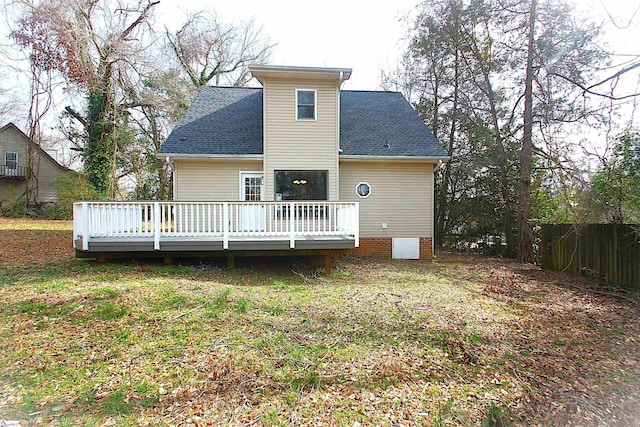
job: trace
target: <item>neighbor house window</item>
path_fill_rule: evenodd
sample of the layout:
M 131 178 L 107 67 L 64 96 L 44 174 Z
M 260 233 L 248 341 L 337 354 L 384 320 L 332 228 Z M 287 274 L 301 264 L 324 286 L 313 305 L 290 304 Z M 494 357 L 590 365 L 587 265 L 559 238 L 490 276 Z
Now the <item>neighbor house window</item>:
M 308 90 L 296 89 L 296 97 L 297 107 L 296 118 L 299 120 L 316 120 L 316 90 Z
M 275 201 L 288 200 L 327 200 L 327 171 L 313 171 L 309 170 L 297 171 L 291 171 L 275 170 Z
M 11 152 L 7 151 L 6 153 L 5 151 L 5 165 L 7 169 L 17 169 L 18 163 L 18 154 L 15 152 Z

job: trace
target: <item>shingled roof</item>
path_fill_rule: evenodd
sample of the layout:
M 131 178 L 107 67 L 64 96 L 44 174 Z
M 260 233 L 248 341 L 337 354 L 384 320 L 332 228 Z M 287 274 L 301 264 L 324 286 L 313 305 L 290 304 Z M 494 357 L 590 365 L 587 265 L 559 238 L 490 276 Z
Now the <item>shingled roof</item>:
M 199 93 L 180 122 L 172 132 L 161 148 L 158 154 L 260 155 L 263 150 L 263 114 L 262 89 L 247 88 L 204 87 Z M 340 140 L 341 156 L 390 157 L 447 157 L 446 153 L 403 96 L 397 92 L 341 91 Z
M 234 155 L 262 154 L 263 148 L 263 143 L 262 88 L 203 87 L 200 91 L 181 120 L 171 133 L 158 152 L 162 154 L 211 154 Z

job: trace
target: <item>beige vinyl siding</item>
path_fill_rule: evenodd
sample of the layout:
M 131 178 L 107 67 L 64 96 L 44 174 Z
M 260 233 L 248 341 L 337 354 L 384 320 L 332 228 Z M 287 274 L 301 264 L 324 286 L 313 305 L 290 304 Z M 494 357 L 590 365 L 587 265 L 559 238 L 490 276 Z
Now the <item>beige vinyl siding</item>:
M 181 201 L 239 201 L 239 171 L 256 172 L 261 172 L 263 167 L 261 161 L 213 160 L 174 160 L 174 200 Z
M 30 185 L 37 195 L 35 201 L 38 203 L 52 203 L 57 201 L 57 187 L 58 179 L 65 171 L 51 159 L 35 148 L 32 166 L 31 181 Z M 14 152 L 18 152 L 18 165 L 22 167 L 28 167 L 28 149 L 30 141 L 12 127 L 7 127 L 0 136 L 0 163 L 4 164 L 6 151 Z M 21 181 L 15 180 L 2 180 L 5 182 L 0 182 L 0 200 L 5 199 L 8 192 L 12 191 L 18 195 L 22 194 L 26 192 L 26 180 Z
M 389 162 L 383 163 L 341 161 L 340 166 L 340 201 L 360 201 L 360 237 L 433 237 L 433 164 L 422 163 Z M 354 191 L 359 182 L 368 182 L 373 190 L 368 198 L 359 198 Z M 388 228 L 382 229 L 382 223 L 386 223 Z
M 274 170 L 328 170 L 328 200 L 338 200 L 338 127 L 339 92 L 337 80 L 283 80 L 271 78 L 264 83 L 265 123 L 264 135 L 265 141 L 264 157 L 265 161 L 265 200 L 274 200 Z M 296 120 L 296 89 L 316 89 L 316 120 Z

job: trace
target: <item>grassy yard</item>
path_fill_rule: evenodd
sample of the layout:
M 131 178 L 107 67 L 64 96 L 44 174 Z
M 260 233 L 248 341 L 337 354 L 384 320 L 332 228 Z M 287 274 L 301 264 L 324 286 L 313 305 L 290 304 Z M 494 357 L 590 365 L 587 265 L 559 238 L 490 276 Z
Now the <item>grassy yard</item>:
M 624 294 L 624 298 L 601 295 L 603 288 L 596 282 L 500 260 L 445 254 L 433 263 L 340 259 L 333 275 L 327 278 L 292 260 L 255 259 L 229 271 L 220 263 L 165 267 L 148 263 L 102 264 L 72 259 L 70 223 L 0 220 L 0 417 L 21 421 L 22 425 L 90 426 L 165 425 L 325 425 L 348 426 L 383 425 L 637 425 L 640 421 L 640 320 L 638 295 Z

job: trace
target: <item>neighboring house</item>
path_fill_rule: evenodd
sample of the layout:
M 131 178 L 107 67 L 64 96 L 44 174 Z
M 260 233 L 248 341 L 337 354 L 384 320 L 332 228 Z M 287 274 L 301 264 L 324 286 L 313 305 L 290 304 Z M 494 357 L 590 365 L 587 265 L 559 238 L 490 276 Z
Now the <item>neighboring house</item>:
M 60 175 L 70 170 L 59 163 L 52 156 L 53 152 L 49 153 L 32 141 L 14 123 L 9 123 L 0 129 L 0 189 L 0 203 L 10 198 L 22 197 L 30 203 L 40 204 L 53 203 L 57 201 L 57 180 Z
M 150 225 L 138 223 L 139 210 L 154 212 L 142 214 L 143 218 L 155 218 L 153 227 L 158 229 L 152 250 L 201 250 L 216 251 L 280 250 L 286 253 L 293 250 L 346 249 L 353 253 L 401 258 L 432 258 L 434 203 L 434 169 L 449 157 L 403 96 L 398 92 L 341 91 L 339 86 L 351 76 L 351 69 L 268 66 L 251 66 L 250 71 L 264 88 L 204 87 L 157 154 L 173 166 L 174 201 L 132 207 L 136 225 L 123 218 L 121 222 L 134 231 L 130 235 L 142 236 Z M 108 243 L 108 234 L 79 230 L 76 234 L 76 247 L 83 251 L 108 251 L 125 250 L 120 244 Z M 80 219 L 89 211 L 106 223 L 118 206 L 77 204 L 76 213 Z M 83 240 L 86 234 L 93 241 L 93 248 Z M 117 236 L 127 236 L 121 229 Z

